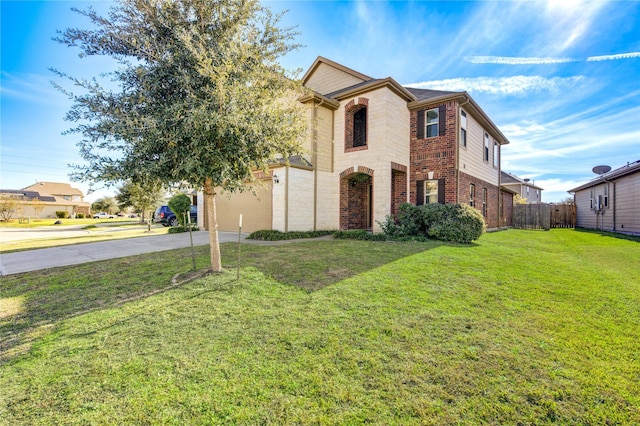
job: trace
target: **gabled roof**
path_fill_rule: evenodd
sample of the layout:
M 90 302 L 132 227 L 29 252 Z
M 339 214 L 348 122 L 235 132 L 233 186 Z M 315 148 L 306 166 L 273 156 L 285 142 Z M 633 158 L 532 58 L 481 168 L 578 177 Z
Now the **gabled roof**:
M 604 174 L 603 174 L 592 180 L 582 185 L 568 191 L 566 192 L 576 192 L 596 185 L 604 182 L 614 180 L 622 177 L 628 175 L 640 172 L 640 160 L 636 160 L 638 161 L 633 162 Z
M 328 65 L 361 81 L 348 87 L 342 88 L 329 93 L 322 94 L 315 92 L 310 95 L 303 96 L 299 101 L 304 102 L 314 100 L 325 102 L 333 109 L 337 109 L 339 105 L 338 101 L 383 87 L 388 88 L 406 101 L 409 109 L 423 108 L 435 103 L 443 103 L 449 101 L 457 101 L 473 114 L 473 115 L 487 131 L 491 132 L 496 141 L 501 145 L 510 143 L 506 137 L 466 91 L 460 92 L 413 88 L 403 86 L 390 77 L 382 79 L 375 79 L 323 57 L 318 56 L 312 65 L 301 79 L 304 86 L 321 64 Z
M 79 189 L 71 187 L 71 185 L 67 183 L 49 182 L 38 182 L 34 184 L 27 187 L 23 188 L 23 190 L 29 190 L 48 195 L 74 195 L 83 196 L 83 193 Z
M 443 97 L 454 95 L 462 95 L 464 92 L 443 91 L 439 90 L 423 89 L 416 88 L 406 87 L 406 90 L 413 94 L 418 102 L 427 101 Z
M 351 97 L 361 93 L 371 91 L 385 86 L 389 88 L 399 96 L 403 98 L 408 102 L 414 101 L 416 100 L 415 96 L 404 87 L 390 77 L 383 79 L 373 79 L 332 92 L 325 95 L 327 98 L 339 100 Z
M 501 171 L 501 185 L 524 185 L 528 186 L 532 188 L 543 190 L 544 189 L 529 181 L 507 172 Z
M 372 80 L 372 78 L 359 72 L 340 64 L 323 57 L 318 56 L 314 62 L 310 67 L 305 74 L 302 79 L 302 83 L 306 85 L 308 78 L 314 73 L 321 63 L 331 66 L 337 69 L 353 76 L 354 77 L 365 81 Z

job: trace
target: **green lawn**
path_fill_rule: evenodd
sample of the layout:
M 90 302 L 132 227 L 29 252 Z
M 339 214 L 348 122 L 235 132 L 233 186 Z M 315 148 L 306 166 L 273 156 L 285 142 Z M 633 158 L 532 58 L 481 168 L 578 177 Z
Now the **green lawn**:
M 487 234 L 473 245 L 344 241 L 320 241 L 270 246 L 243 245 L 241 280 L 235 281 L 235 244 L 222 245 L 226 273 L 172 286 L 173 275 L 190 270 L 189 250 L 155 254 L 6 277 L 0 281 L 0 390 L 0 424 L 435 424 L 640 424 L 640 241 L 574 230 L 510 231 Z M 206 265 L 207 249 L 198 247 L 198 267 Z

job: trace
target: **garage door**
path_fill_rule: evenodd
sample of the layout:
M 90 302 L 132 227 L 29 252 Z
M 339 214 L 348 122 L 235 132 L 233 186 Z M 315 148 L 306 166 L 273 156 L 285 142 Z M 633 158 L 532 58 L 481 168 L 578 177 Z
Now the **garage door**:
M 225 193 L 220 194 L 216 196 L 217 214 L 218 225 L 220 231 L 238 231 L 239 215 L 243 214 L 243 232 L 252 232 L 257 230 L 268 229 L 272 229 L 272 180 L 263 181 L 263 186 L 257 185 L 256 190 L 257 197 L 251 191 L 229 195 Z

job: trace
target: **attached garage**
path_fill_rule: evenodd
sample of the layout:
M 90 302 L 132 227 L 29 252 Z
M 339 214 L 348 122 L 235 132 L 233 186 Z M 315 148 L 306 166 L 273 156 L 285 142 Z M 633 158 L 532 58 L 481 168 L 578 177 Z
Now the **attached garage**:
M 249 191 L 231 194 L 227 193 L 219 193 L 216 196 L 217 216 L 218 226 L 220 231 L 237 231 L 239 224 L 239 215 L 243 214 L 243 232 L 252 232 L 257 230 L 268 229 L 272 229 L 272 180 L 270 178 L 261 181 L 262 185 L 258 184 L 254 186 L 255 192 Z

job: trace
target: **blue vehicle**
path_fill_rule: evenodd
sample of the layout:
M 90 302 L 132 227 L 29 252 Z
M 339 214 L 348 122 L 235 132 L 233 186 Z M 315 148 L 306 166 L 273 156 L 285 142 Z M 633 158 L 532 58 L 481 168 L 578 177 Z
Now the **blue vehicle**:
M 162 206 L 158 207 L 154 214 L 153 221 L 155 223 L 159 223 L 166 227 L 171 226 L 178 226 L 179 224 L 175 214 L 171 210 L 167 204 Z M 191 223 L 196 224 L 197 222 L 197 207 L 192 205 L 190 211 Z

